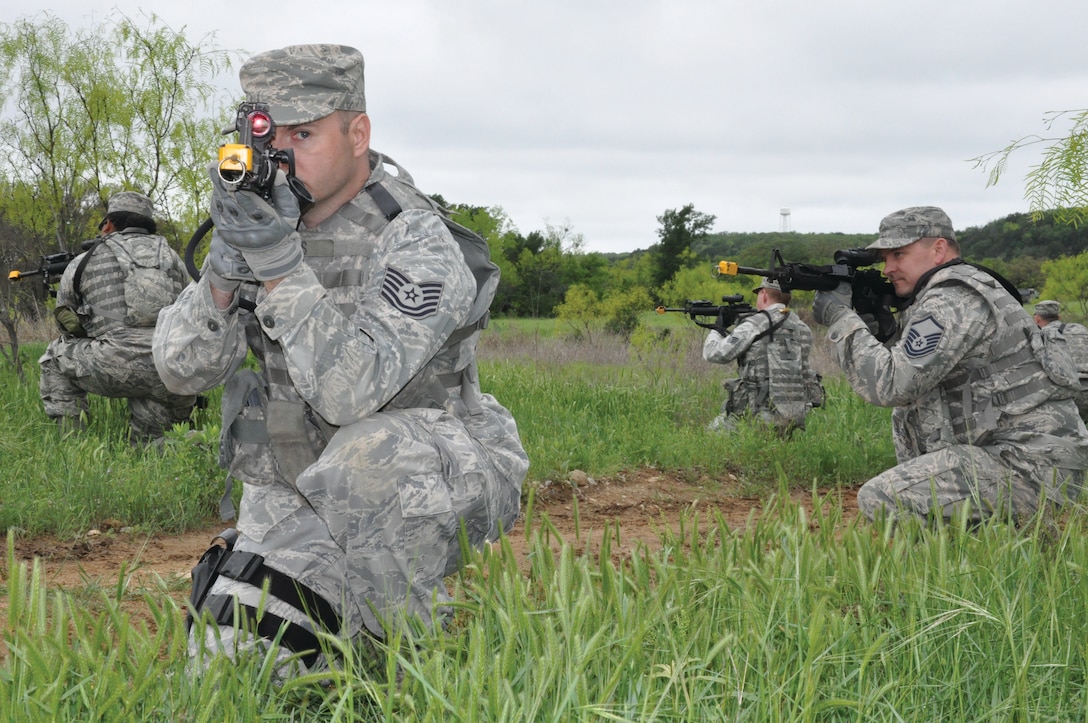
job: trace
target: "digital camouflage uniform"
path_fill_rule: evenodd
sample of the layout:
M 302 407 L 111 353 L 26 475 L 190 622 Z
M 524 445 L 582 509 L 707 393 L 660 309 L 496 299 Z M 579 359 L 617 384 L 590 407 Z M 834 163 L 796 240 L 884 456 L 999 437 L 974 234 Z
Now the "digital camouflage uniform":
M 528 462 L 512 415 L 490 395 L 481 393 L 475 362 L 479 307 L 489 305 L 497 275 L 481 290 L 463 252 L 433 202 L 416 189 L 406 171 L 388 172 L 389 159 L 371 150 L 368 187 L 316 227 L 299 229 L 306 259 L 270 293 L 252 283 L 242 283 L 240 295 L 257 303 L 253 312 L 235 306 L 223 313 L 213 303 L 206 274 L 164 314 L 162 325 L 170 330 L 155 337 L 155 357 L 170 388 L 193 394 L 226 381 L 221 461 L 242 485 L 235 552 L 259 554 L 265 566 L 316 593 L 340 617 L 333 633 L 348 639 L 385 638 L 387 625 L 400 630 L 408 617 L 439 627 L 448 622 L 450 598 L 443 581 L 461 562 L 458 534 L 462 526 L 472 547 L 492 541 L 515 523 Z M 190 652 L 200 656 L 200 643 L 230 655 L 237 643 L 223 605 L 263 606 L 259 580 L 247 582 L 221 575 L 211 588 L 207 607 L 220 627 L 209 626 L 204 641 L 191 640 Z M 265 609 L 308 631 L 317 627 L 310 615 L 273 593 Z M 242 67 L 243 84 L 266 67 L 284 83 L 297 83 L 297 77 L 278 75 L 285 65 L 264 53 Z M 377 201 L 384 189 L 401 210 L 391 222 Z M 249 349 L 259 360 L 260 372 L 238 371 Z M 328 663 L 321 654 L 302 658 L 303 668 L 319 669 Z M 339 46 L 319 46 L 326 57 L 339 54 Z M 279 648 L 281 662 L 291 650 Z M 252 648 L 252 637 L 239 644 Z
M 67 322 L 74 329 L 62 329 L 62 335 L 50 343 L 40 360 L 40 393 L 47 416 L 79 426 L 78 418 L 88 410 L 87 393 L 128 400 L 132 441 L 144 441 L 161 437 L 164 431 L 189 418 L 196 397 L 169 392 L 158 375 L 152 356 L 152 337 L 159 310 L 174 301 L 187 279 L 181 260 L 164 238 L 141 228 L 130 227 L 99 238 L 95 247 L 74 259 L 66 268 L 57 288 L 58 319 L 78 317 L 78 325 Z M 122 192 L 111 198 L 109 211 L 151 213 L 151 201 L 141 194 Z M 75 289 L 76 276 L 86 255 L 90 254 Z
M 1088 435 L 1072 401 L 1071 359 L 1046 343 L 1032 319 L 994 277 L 967 264 L 953 262 L 938 268 L 927 280 L 920 281 L 915 300 L 901 316 L 899 338 L 887 346 L 875 339 L 857 313 L 844 314 L 828 328 L 828 338 L 852 388 L 870 403 L 893 408 L 893 436 L 899 464 L 867 482 L 857 493 L 858 508 L 870 519 L 884 511 L 892 515 L 912 514 L 926 519 L 931 511 L 948 520 L 967 504 L 970 519 L 979 521 L 999 509 L 1019 520 L 1037 509 L 1043 496 L 1054 505 L 1078 497 L 1088 462 Z
M 717 430 L 734 430 L 736 417 L 749 413 L 783 431 L 804 427 L 807 414 L 814 406 L 822 403 L 822 390 L 819 379 L 810 364 L 813 337 L 810 328 L 783 304 L 773 304 L 762 311 L 750 315 L 737 323 L 732 332 L 725 336 L 712 329 L 704 342 L 703 359 L 709 363 L 724 364 L 737 360 L 738 376 L 724 383 L 728 396 L 722 407 L 722 413 L 711 422 L 710 428 Z
M 1045 300 L 1036 304 L 1034 313 L 1048 323 L 1041 327 L 1045 335 L 1054 337 L 1064 344 L 1076 367 L 1079 379 L 1079 390 L 1075 397 L 1075 401 L 1082 420 L 1088 421 L 1088 328 L 1080 324 L 1060 320 L 1060 305 L 1057 301 Z

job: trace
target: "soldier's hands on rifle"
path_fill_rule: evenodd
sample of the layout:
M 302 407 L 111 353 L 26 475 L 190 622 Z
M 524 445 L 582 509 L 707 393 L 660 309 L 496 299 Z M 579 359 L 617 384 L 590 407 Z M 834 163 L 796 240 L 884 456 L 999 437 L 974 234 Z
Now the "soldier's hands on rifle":
M 287 276 L 301 264 L 303 257 L 300 238 L 296 229 L 300 216 L 298 200 L 287 183 L 286 176 L 282 170 L 277 171 L 271 204 L 252 191 L 239 190 L 222 180 L 217 162 L 208 167 L 213 186 L 210 214 L 217 233 L 225 244 L 240 252 L 253 277 L 259 281 L 269 281 Z
M 730 332 L 729 329 L 735 324 L 739 315 L 739 309 L 728 306 L 722 306 L 719 310 L 713 329 L 723 336 L 727 336 Z
M 866 324 L 871 332 L 879 341 L 884 342 L 892 338 L 898 330 L 898 325 L 894 314 L 890 308 L 868 294 L 864 288 L 856 286 L 853 289 L 852 306 Z
M 830 326 L 847 314 L 851 312 L 852 296 L 852 287 L 848 282 L 844 281 L 839 283 L 834 290 L 818 290 L 815 295 L 813 307 L 814 320 L 821 325 Z

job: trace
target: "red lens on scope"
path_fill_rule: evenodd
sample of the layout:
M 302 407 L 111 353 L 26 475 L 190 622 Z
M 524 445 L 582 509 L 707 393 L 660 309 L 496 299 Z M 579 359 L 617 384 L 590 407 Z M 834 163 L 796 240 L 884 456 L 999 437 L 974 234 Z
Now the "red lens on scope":
M 273 126 L 273 122 L 270 116 L 264 112 L 256 111 L 251 113 L 248 117 L 252 131 L 254 137 L 259 138 L 268 135 L 272 130 Z

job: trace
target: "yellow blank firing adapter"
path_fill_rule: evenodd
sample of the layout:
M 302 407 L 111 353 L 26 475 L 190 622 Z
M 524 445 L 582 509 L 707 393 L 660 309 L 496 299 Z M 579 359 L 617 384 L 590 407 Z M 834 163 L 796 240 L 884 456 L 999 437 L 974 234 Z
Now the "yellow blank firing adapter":
M 219 174 L 225 183 L 235 185 L 241 183 L 246 173 L 253 170 L 253 149 L 243 144 L 225 144 L 219 147 Z
M 21 272 L 18 270 L 13 270 L 9 272 L 9 281 L 16 281 L 20 280 L 21 276 Z
M 738 275 L 738 263 L 724 260 L 719 262 L 716 268 L 716 272 L 718 276 L 725 275 L 735 276 Z
M 659 306 L 654 310 L 659 314 L 665 314 L 667 309 L 663 306 Z

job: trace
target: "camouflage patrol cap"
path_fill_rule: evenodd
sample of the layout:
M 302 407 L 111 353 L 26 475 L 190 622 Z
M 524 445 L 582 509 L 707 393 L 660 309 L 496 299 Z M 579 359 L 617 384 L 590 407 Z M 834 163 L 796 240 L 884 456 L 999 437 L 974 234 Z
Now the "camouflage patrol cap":
M 753 290 L 753 294 L 763 288 L 768 288 L 780 292 L 782 291 L 780 283 L 768 277 L 763 277 L 761 284 Z
M 114 194 L 109 200 L 107 208 L 107 216 L 117 212 L 126 212 L 136 214 L 146 218 L 153 219 L 153 206 L 150 198 L 143 194 L 136 192 L 126 191 Z
M 948 215 L 940 208 L 932 206 L 918 206 L 905 208 L 888 215 L 880 223 L 878 239 L 865 248 L 874 249 L 892 249 L 904 247 L 922 238 L 944 238 L 951 241 L 956 241 L 955 233 Z
M 1046 319 L 1057 319 L 1060 315 L 1060 303 L 1054 300 L 1045 300 L 1037 303 L 1034 308 L 1034 313 L 1039 316 Z
M 290 46 L 258 54 L 246 61 L 240 69 L 240 81 L 249 101 L 267 103 L 274 123 L 281 126 L 299 125 L 320 119 L 337 110 L 365 111 L 364 74 L 364 60 L 360 51 L 348 46 L 324 44 Z

